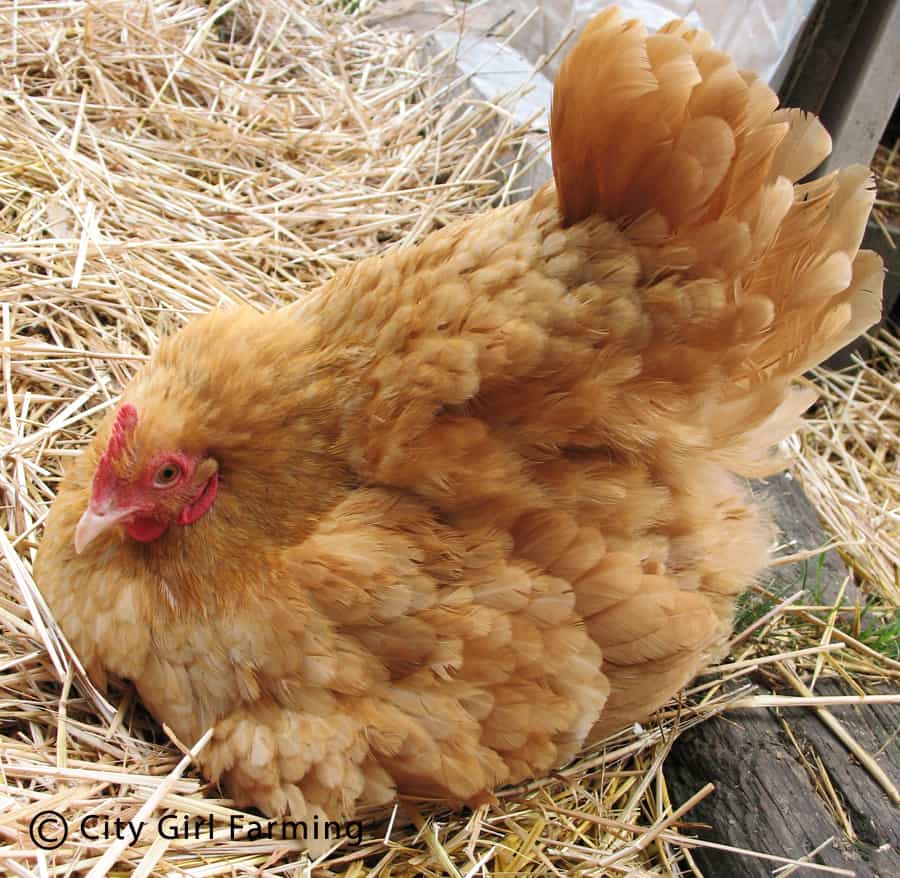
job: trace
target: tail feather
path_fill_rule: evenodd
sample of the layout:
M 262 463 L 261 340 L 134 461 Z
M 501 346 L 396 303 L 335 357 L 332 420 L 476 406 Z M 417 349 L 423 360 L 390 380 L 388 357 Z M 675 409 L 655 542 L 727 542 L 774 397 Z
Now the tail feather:
M 719 403 L 707 406 L 722 455 L 737 460 L 735 468 L 754 469 L 764 449 L 757 443 L 778 441 L 808 400 L 788 396 L 790 382 L 877 321 L 880 315 L 881 263 L 876 255 L 859 250 L 874 195 L 869 170 L 858 165 L 809 183 L 798 183 L 830 154 L 830 137 L 817 119 L 796 109 L 777 109 L 776 95 L 755 75 L 739 71 L 727 55 L 712 48 L 710 37 L 675 20 L 652 36 L 613 7 L 594 19 L 562 66 L 555 85 L 550 127 L 554 173 L 563 223 L 569 227 L 594 216 L 615 222 L 639 249 L 646 278 L 680 276 L 680 305 L 669 288 L 648 290 L 643 304 L 648 319 L 658 330 L 652 356 L 645 355 L 645 378 L 652 362 L 670 371 L 681 350 L 689 349 L 715 378 Z M 680 380 L 700 382 L 704 370 L 698 366 L 680 370 Z M 726 409 L 735 416 L 730 427 L 719 427 Z
M 633 168 L 627 175 L 611 166 L 607 174 L 602 176 L 593 172 L 601 157 L 615 150 L 616 136 L 625 120 L 625 113 L 647 111 L 643 96 L 657 95 L 657 80 L 652 71 L 646 51 L 646 31 L 638 21 L 625 22 L 618 9 L 611 7 L 588 24 L 560 73 L 557 83 L 566 76 L 565 69 L 578 69 L 579 76 L 571 77 L 566 87 L 565 101 L 557 99 L 558 89 L 554 93 L 551 123 L 555 155 L 561 148 L 566 157 L 564 162 L 553 161 L 558 193 L 564 216 L 570 224 L 585 219 L 595 212 L 597 204 L 615 200 L 616 192 L 627 188 L 639 168 Z M 597 81 L 604 83 L 602 106 L 597 106 Z M 582 75 L 591 58 L 589 79 Z M 624 156 L 632 150 L 617 150 Z M 640 144 L 635 144 L 636 152 L 641 152 Z M 583 185 L 572 185 L 579 178 Z
M 648 38 L 646 43 L 648 58 L 652 72 L 658 83 L 659 97 L 654 103 L 658 105 L 660 116 L 659 121 L 670 128 L 682 124 L 686 107 L 693 90 L 702 80 L 693 59 L 689 46 L 681 39 L 673 35 L 659 33 Z
M 831 151 L 831 137 L 816 116 L 798 109 L 784 108 L 775 111 L 772 115 L 773 121 L 787 122 L 789 126 L 788 135 L 784 138 L 774 154 L 772 169 L 774 174 L 786 178 L 794 183 L 813 171 L 827 158 Z
M 752 258 L 755 262 L 770 248 L 780 231 L 783 223 L 794 201 L 794 188 L 789 179 L 780 176 L 763 186 L 756 195 L 747 201 L 738 217 L 752 230 Z

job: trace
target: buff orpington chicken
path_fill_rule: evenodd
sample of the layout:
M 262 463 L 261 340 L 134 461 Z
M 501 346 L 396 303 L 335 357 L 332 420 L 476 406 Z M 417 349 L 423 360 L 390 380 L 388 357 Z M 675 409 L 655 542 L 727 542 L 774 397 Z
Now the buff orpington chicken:
M 773 91 L 680 21 L 652 35 L 611 8 L 588 24 L 555 83 L 551 133 L 554 180 L 529 199 L 438 230 L 414 245 L 361 261 L 300 301 L 271 314 L 236 308 L 199 317 L 162 343 L 60 484 L 37 559 L 35 579 L 93 680 L 129 678 L 152 714 L 188 743 L 215 727 L 200 760 L 204 772 L 238 802 L 278 817 L 344 819 L 402 793 L 468 804 L 487 800 L 495 787 L 541 774 L 568 761 L 586 744 L 651 714 L 723 651 L 736 598 L 766 566 L 773 528 L 742 479 L 782 467 L 773 450 L 813 399 L 790 382 L 879 319 L 882 268 L 878 256 L 858 250 L 874 194 L 867 169 L 859 166 L 799 184 L 829 154 L 830 139 L 816 118 L 777 106 Z

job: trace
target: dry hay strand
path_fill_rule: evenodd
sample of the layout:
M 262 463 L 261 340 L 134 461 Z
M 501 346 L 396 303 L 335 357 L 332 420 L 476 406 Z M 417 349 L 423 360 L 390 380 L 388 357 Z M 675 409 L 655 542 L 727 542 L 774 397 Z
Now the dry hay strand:
M 694 838 L 684 815 L 709 789 L 680 804 L 670 800 L 661 765 L 681 730 L 755 696 L 747 680 L 761 669 L 786 661 L 802 675 L 839 670 L 861 682 L 897 678 L 900 668 L 852 638 L 823 637 L 821 609 L 783 602 L 759 620 L 730 661 L 646 726 L 622 732 L 552 776 L 499 794 L 498 803 L 463 814 L 404 800 L 395 812 L 372 815 L 360 840 L 345 837 L 312 865 L 298 842 L 246 836 L 252 815 L 241 815 L 198 775 L 190 752 L 168 738 L 140 707 L 130 687 L 113 688 L 109 702 L 91 686 L 49 614 L 30 574 L 31 564 L 62 464 L 84 444 L 92 426 L 163 334 L 198 312 L 242 302 L 262 309 L 297 298 L 352 260 L 412 240 L 463 215 L 497 204 L 517 190 L 510 173 L 526 132 L 515 127 L 504 103 L 488 104 L 468 93 L 444 59 L 429 59 L 410 36 L 368 30 L 339 3 L 308 4 L 293 0 L 22 2 L 0 6 L 0 306 L 5 417 L 0 428 L 3 492 L 0 582 L 0 872 L 22 876 L 131 874 L 138 875 L 483 875 L 674 875 L 690 868 Z M 166 839 L 155 831 L 162 816 L 180 820 L 214 815 L 214 837 Z M 47 844 L 61 827 L 31 821 L 50 809 L 61 814 L 68 831 L 57 850 L 44 850 L 28 832 L 40 829 Z M 122 839 L 95 837 L 122 820 Z M 230 837 L 231 816 L 241 817 L 245 833 Z M 126 822 L 148 824 L 133 841 Z

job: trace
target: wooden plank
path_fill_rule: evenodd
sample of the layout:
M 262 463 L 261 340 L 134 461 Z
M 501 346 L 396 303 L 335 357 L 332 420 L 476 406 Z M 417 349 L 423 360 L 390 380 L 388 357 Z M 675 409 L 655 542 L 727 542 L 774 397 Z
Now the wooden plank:
M 782 712 L 800 741 L 816 751 L 822 759 L 831 782 L 850 818 L 854 830 L 859 837 L 858 848 L 873 865 L 885 870 L 892 876 L 900 876 L 900 809 L 890 804 L 888 796 L 833 734 L 822 734 L 822 723 L 810 710 L 795 709 Z M 880 766 L 896 786 L 900 786 L 900 704 L 879 705 L 873 710 L 863 706 L 833 707 L 829 709 L 868 753 L 875 755 Z M 852 694 L 847 686 L 834 681 L 825 681 L 815 687 L 817 694 Z M 886 693 L 891 691 L 885 687 L 878 690 Z
M 814 508 L 799 484 L 789 473 L 782 473 L 763 480 L 758 480 L 753 483 L 754 494 L 759 495 L 769 505 L 781 534 L 782 541 L 791 541 L 791 547 L 786 553 L 800 552 L 826 545 L 829 541 L 816 515 Z M 769 586 L 777 593 L 792 594 L 805 584 L 811 585 L 819 573 L 816 568 L 818 562 L 815 558 L 808 561 L 772 568 L 767 577 Z M 821 589 L 826 599 L 835 600 L 848 573 L 847 568 L 837 552 L 833 549 L 824 553 L 824 560 L 821 572 Z M 852 603 L 857 595 L 855 587 L 850 585 L 845 593 L 847 602 Z
M 859 26 L 819 115 L 833 137 L 833 152 L 825 164 L 824 173 L 836 170 L 852 163 L 870 164 L 900 96 L 900 53 L 897 48 L 900 31 L 900 0 L 869 0 Z
M 897 832 L 899 814 L 872 779 L 844 753 L 810 710 L 782 710 L 783 717 L 810 751 L 820 754 L 852 820 L 859 841 L 850 844 L 819 794 L 774 709 L 735 711 L 696 726 L 680 736 L 663 768 L 674 803 L 681 802 L 711 780 L 717 791 L 697 805 L 686 819 L 710 825 L 710 831 L 697 832 L 699 838 L 769 854 L 800 858 L 832 837 L 835 842 L 815 856 L 812 862 L 850 870 L 860 878 L 895 878 L 900 875 Z M 696 848 L 691 855 L 707 878 L 772 878 L 773 864 L 764 860 L 711 849 Z M 890 704 L 889 710 L 860 709 L 858 717 L 847 717 L 848 709 L 834 709 L 836 715 L 872 746 L 887 739 L 900 721 L 900 710 Z M 816 687 L 821 694 L 848 694 L 829 681 Z M 896 745 L 890 760 L 897 780 Z M 887 761 L 882 754 L 882 767 L 888 769 Z
M 818 174 L 826 173 L 853 163 L 870 164 L 894 110 L 900 93 L 900 54 L 897 50 L 897 37 L 900 32 L 900 0 L 820 0 L 802 33 L 793 61 L 779 93 L 783 104 L 802 108 L 818 114 L 833 138 L 832 154 Z
M 853 40 L 867 5 L 867 0 L 819 0 L 801 33 L 793 59 L 779 91 L 779 97 L 784 105 L 801 108 L 816 114 L 820 114 L 846 54 Z

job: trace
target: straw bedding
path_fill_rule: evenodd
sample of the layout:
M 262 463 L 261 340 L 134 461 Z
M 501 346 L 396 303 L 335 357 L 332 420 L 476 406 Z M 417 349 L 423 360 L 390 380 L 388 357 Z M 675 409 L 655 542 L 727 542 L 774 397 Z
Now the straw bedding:
M 297 842 L 230 836 L 231 805 L 205 784 L 182 750 L 196 742 L 174 742 L 142 711 L 129 687 L 114 687 L 106 699 L 91 688 L 45 609 L 29 572 L 59 471 L 161 336 L 202 310 L 244 302 L 263 308 L 300 297 L 348 262 L 515 196 L 524 130 L 515 130 L 503 105 L 484 104 L 454 80 L 449 59 L 429 59 L 411 36 L 367 30 L 351 4 L 253 0 L 204 3 L 193 0 L 20 2 L 0 6 L 0 292 L 3 391 L 0 609 L 0 871 L 13 875 L 157 875 L 308 874 L 308 859 Z M 686 803 L 671 803 L 661 766 L 676 733 L 737 703 L 764 706 L 779 697 L 748 694 L 751 675 L 762 666 L 849 673 L 861 688 L 900 675 L 900 665 L 849 635 L 832 643 L 829 607 L 800 609 L 796 598 L 770 612 L 735 647 L 734 658 L 646 726 L 622 733 L 549 779 L 501 793 L 498 804 L 459 814 L 413 801 L 371 818 L 361 842 L 346 839 L 317 861 L 314 875 L 668 875 L 689 873 L 693 833 L 684 816 L 708 788 Z M 797 471 L 864 585 L 884 605 L 898 599 L 896 546 L 883 538 L 898 526 L 896 394 L 900 348 L 887 334 L 879 343 L 880 359 L 860 374 L 823 376 L 827 402 L 800 437 Z M 216 818 L 213 839 L 165 839 L 153 831 L 160 816 Z M 69 835 L 56 851 L 42 850 L 28 832 L 35 814 L 59 811 Z M 117 819 L 148 822 L 138 840 L 92 838 Z

